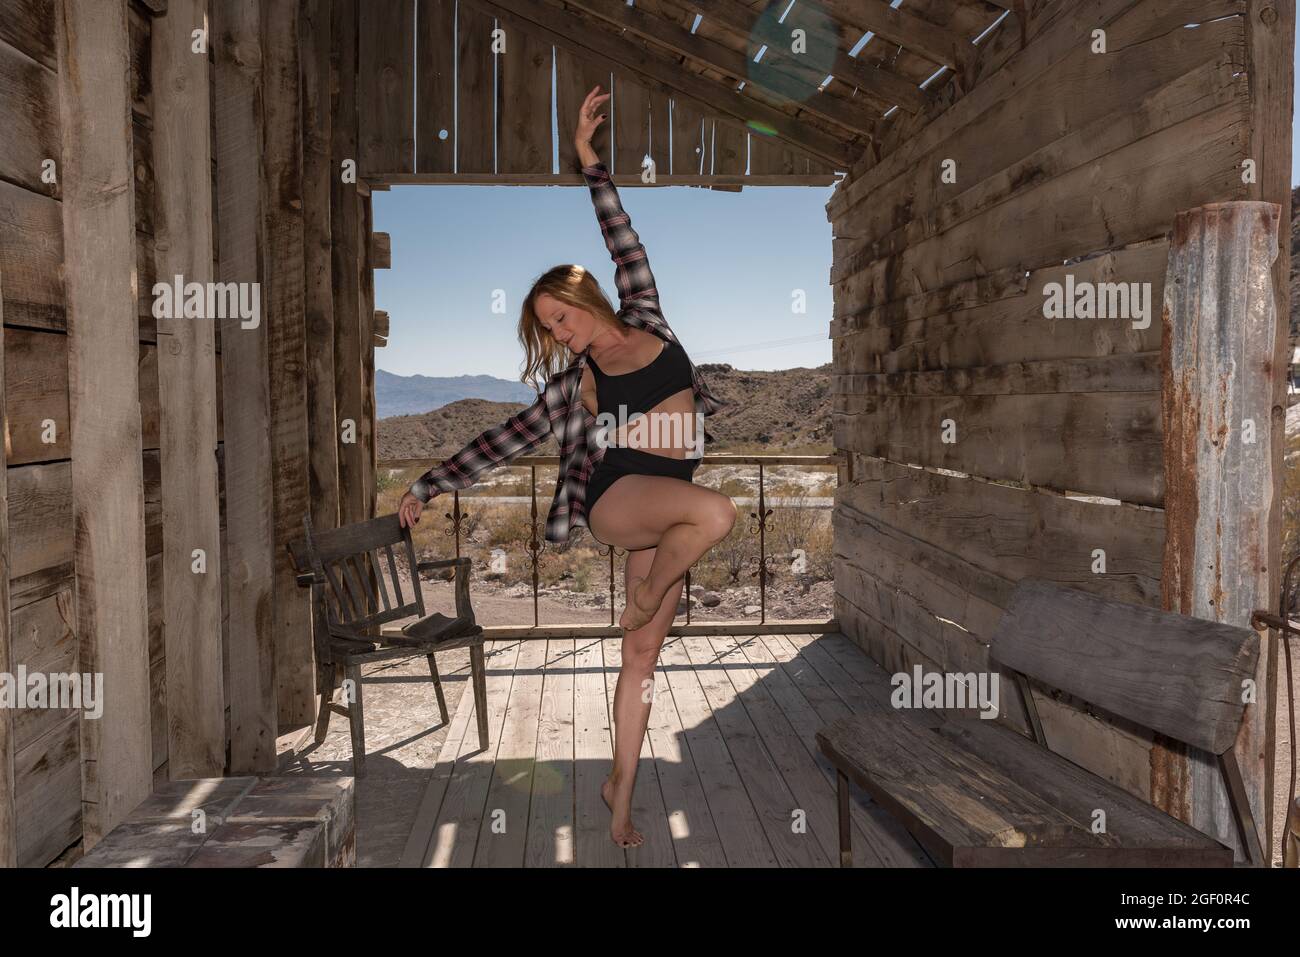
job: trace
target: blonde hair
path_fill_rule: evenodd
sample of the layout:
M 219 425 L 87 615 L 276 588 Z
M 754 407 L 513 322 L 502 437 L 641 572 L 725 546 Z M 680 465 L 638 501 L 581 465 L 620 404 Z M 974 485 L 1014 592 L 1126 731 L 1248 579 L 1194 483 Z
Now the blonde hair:
M 519 323 L 518 338 L 525 351 L 525 366 L 520 380 L 540 390 L 535 381 L 539 378 L 546 380 L 569 365 L 574 356 L 567 347 L 559 342 L 541 325 L 535 310 L 536 298 L 544 293 L 563 303 L 588 311 L 597 321 L 622 326 L 608 298 L 595 277 L 582 266 L 569 264 L 553 267 L 536 280 L 523 302 Z

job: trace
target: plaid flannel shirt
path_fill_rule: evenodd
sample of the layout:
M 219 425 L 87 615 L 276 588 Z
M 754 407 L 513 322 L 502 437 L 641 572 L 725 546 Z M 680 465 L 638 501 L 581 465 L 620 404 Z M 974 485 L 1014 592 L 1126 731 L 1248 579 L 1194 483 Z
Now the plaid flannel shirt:
M 471 440 L 461 450 L 424 474 L 411 487 L 411 492 L 426 504 L 435 490 L 446 492 L 471 486 L 487 469 L 506 464 L 539 445 L 549 435 L 555 435 L 559 448 L 559 471 L 554 496 L 546 519 L 545 540 L 559 543 L 569 541 L 577 528 L 587 526 L 586 493 L 588 480 L 604 456 L 604 446 L 593 437 L 599 430 L 596 419 L 581 402 L 581 384 L 588 356 L 578 353 L 567 368 L 551 376 L 533 404 Z M 602 234 L 615 264 L 615 283 L 621 303 L 617 315 L 624 322 L 673 343 L 678 341 L 662 314 L 654 279 L 643 247 L 624 210 L 607 167 L 600 163 L 580 168 L 590 191 Z M 710 415 L 727 405 L 713 394 L 691 362 L 696 415 Z

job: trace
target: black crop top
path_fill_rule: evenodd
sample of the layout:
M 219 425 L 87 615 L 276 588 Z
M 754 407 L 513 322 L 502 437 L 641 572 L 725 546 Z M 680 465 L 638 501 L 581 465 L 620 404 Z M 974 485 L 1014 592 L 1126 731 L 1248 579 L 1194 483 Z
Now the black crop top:
M 616 375 L 606 375 L 589 355 L 588 359 L 597 385 L 598 412 L 617 416 L 619 405 L 626 405 L 628 418 L 637 413 L 647 413 L 664 399 L 684 389 L 693 388 L 693 381 L 689 360 L 680 343 L 665 341 L 658 356 L 646 366 L 628 373 Z

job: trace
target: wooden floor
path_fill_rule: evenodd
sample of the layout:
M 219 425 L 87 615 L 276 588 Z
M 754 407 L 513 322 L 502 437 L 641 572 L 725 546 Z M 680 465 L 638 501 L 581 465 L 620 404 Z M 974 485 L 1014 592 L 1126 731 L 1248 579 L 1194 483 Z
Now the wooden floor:
M 624 850 L 609 840 L 609 814 L 598 792 L 612 762 L 612 705 L 620 659 L 620 639 L 582 638 L 492 641 L 487 646 L 490 748 L 480 751 L 471 692 L 463 693 L 421 804 L 402 862 L 408 866 L 463 867 L 630 866 L 634 867 L 839 866 L 834 772 L 815 746 L 815 730 L 848 712 L 881 711 L 890 691 L 885 673 L 842 634 L 669 638 L 661 652 L 648 733 L 641 748 L 632 819 L 646 839 L 642 847 Z M 933 866 L 923 850 L 860 790 L 852 803 L 855 866 Z

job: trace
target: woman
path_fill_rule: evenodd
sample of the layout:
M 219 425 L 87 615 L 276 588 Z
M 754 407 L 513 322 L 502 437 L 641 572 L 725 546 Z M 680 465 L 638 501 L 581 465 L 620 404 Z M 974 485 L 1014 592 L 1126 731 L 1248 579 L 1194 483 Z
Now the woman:
M 640 749 L 648 724 L 655 663 L 678 606 L 686 571 L 733 527 L 737 512 L 730 497 L 692 483 L 704 442 L 702 419 L 725 405 L 709 391 L 662 315 L 654 280 L 643 248 L 607 171 L 589 142 L 606 115 L 596 113 L 608 96 L 597 86 L 585 97 L 573 139 L 606 243 L 615 262 L 620 308 L 616 313 L 593 276 L 579 265 L 557 266 L 538 279 L 523 302 L 518 334 L 527 354 L 524 382 L 545 371 L 547 384 L 533 405 L 480 435 L 411 485 L 398 508 L 404 528 L 418 522 L 424 505 L 438 493 L 468 487 L 486 469 L 506 463 L 554 435 L 560 448 L 560 472 L 546 524 L 546 540 L 565 543 L 578 527 L 587 527 L 597 541 L 628 550 L 621 668 L 614 700 L 615 739 L 613 769 L 600 791 L 611 812 L 611 838 L 623 848 L 644 843 L 631 821 L 631 802 Z

